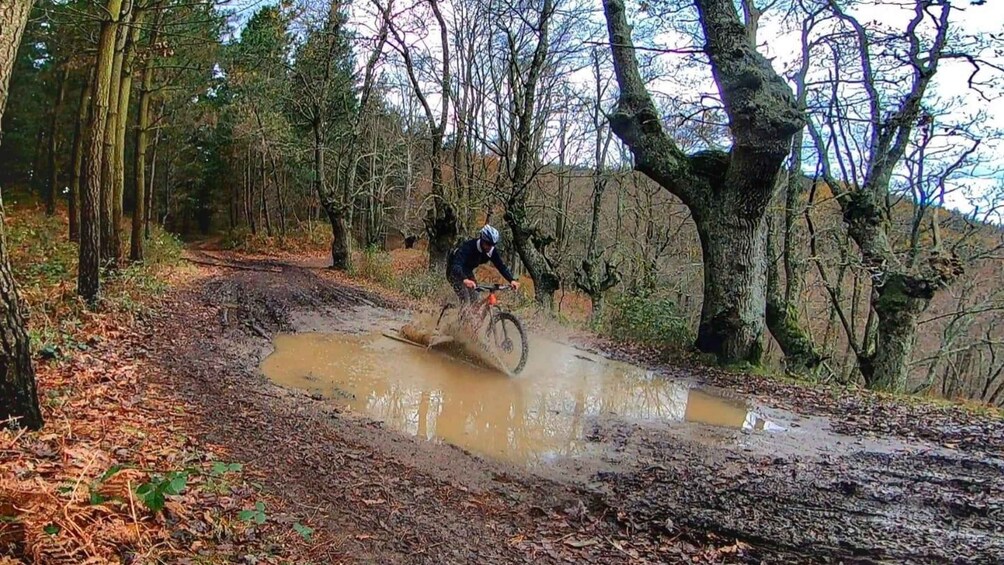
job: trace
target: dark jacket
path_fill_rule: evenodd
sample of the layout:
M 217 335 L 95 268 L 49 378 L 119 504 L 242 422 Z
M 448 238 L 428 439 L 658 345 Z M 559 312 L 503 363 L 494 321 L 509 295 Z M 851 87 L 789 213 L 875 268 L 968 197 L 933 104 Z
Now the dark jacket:
M 467 241 L 452 251 L 448 259 L 448 265 L 447 274 L 449 279 L 453 280 L 474 279 L 474 269 L 490 261 L 504 278 L 510 282 L 516 279 L 502 260 L 500 250 L 496 245 L 490 257 L 481 250 L 479 244 L 479 239 L 475 238 Z

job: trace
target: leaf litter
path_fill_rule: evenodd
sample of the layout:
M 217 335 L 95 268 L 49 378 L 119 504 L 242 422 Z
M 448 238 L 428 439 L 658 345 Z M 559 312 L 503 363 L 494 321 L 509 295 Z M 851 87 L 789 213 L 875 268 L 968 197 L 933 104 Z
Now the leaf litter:
M 149 381 L 144 358 L 152 336 L 142 328 L 134 314 L 119 311 L 95 313 L 81 312 L 81 322 L 71 339 L 89 345 L 59 359 L 36 360 L 36 373 L 46 426 L 40 432 L 0 429 L 0 563 L 178 563 L 181 557 L 203 554 L 219 560 L 254 554 L 257 563 L 277 563 L 284 555 L 305 554 L 321 540 L 257 518 L 251 522 L 239 520 L 239 512 L 267 499 L 269 508 L 282 509 L 282 504 L 259 493 L 239 467 L 224 462 L 225 452 L 192 439 L 195 431 L 185 407 L 176 405 L 161 387 Z M 63 301 L 62 290 L 38 293 L 34 299 Z M 47 320 L 66 313 L 55 306 L 48 306 Z M 182 277 L 179 273 L 163 273 L 166 281 L 178 283 Z

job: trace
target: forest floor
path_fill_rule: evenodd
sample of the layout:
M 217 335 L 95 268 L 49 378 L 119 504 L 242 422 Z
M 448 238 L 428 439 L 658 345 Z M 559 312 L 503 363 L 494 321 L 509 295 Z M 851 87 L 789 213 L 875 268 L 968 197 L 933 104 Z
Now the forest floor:
M 268 257 L 193 247 L 186 251 L 191 267 L 173 278 L 142 315 L 106 321 L 80 355 L 56 368 L 41 364 L 39 380 L 49 424 L 41 433 L 0 435 L 0 518 L 0 562 L 60 562 L 52 544 L 28 543 L 30 538 L 78 529 L 64 562 L 83 562 L 97 544 L 118 548 L 120 562 L 223 563 L 436 563 L 929 562 L 1002 563 L 1004 553 L 1004 421 L 994 412 L 786 383 L 762 376 L 654 362 L 639 352 L 576 336 L 582 346 L 649 367 L 658 378 L 704 382 L 743 396 L 772 421 L 784 424 L 784 432 L 737 430 L 682 423 L 638 422 L 610 416 L 588 420 L 592 456 L 563 458 L 533 469 L 480 457 L 449 444 L 418 439 L 309 394 L 274 385 L 259 369 L 276 335 L 301 332 L 361 332 L 408 320 L 414 304 L 397 294 L 324 268 L 324 257 Z M 145 481 L 162 490 L 165 509 L 153 512 L 134 499 L 135 486 Z M 104 518 L 123 532 L 95 540 L 82 530 Z M 177 495 L 166 485 L 181 472 L 187 480 Z M 32 487 L 49 498 L 28 504 Z
M 696 379 L 748 395 L 771 419 L 787 424 L 787 433 L 763 433 L 688 425 L 641 424 L 612 418 L 591 420 L 589 438 L 600 455 L 566 460 L 530 470 L 478 457 L 449 445 L 416 439 L 308 395 L 274 386 L 258 369 L 274 334 L 308 331 L 355 332 L 406 319 L 408 305 L 399 298 L 324 269 L 323 258 L 295 260 L 192 251 L 201 268 L 199 276 L 170 293 L 155 324 L 161 336 L 149 361 L 159 364 L 166 386 L 196 418 L 205 440 L 225 447 L 231 457 L 262 473 L 266 490 L 300 508 L 304 519 L 329 536 L 322 562 L 440 563 L 585 562 L 607 563 L 720 562 L 1002 562 L 1004 555 L 1004 423 L 996 414 L 850 392 L 835 392 L 698 367 L 653 366 L 660 378 Z

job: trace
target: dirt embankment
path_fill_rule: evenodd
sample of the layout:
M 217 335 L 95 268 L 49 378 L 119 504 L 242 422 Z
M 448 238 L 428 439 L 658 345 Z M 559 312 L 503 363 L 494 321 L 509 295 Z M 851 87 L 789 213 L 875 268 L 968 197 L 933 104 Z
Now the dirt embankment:
M 532 562 L 659 563 L 698 559 L 715 562 L 1003 562 L 1004 554 L 1004 467 L 999 452 L 980 452 L 980 445 L 995 446 L 991 419 L 966 427 L 966 449 L 943 448 L 927 442 L 889 439 L 880 426 L 851 425 L 774 410 L 789 431 L 771 435 L 602 419 L 592 422 L 589 437 L 602 454 L 590 460 L 569 460 L 534 472 L 480 459 L 451 446 L 416 440 L 359 417 L 340 413 L 330 405 L 272 385 L 257 369 L 274 333 L 297 331 L 362 331 L 389 319 L 407 319 L 404 305 L 355 285 L 336 274 L 315 267 L 202 252 L 206 276 L 173 293 L 156 322 L 157 339 L 169 341 L 156 358 L 179 400 L 192 406 L 207 440 L 229 447 L 233 455 L 261 474 L 268 489 L 289 501 L 335 540 L 319 550 L 318 561 L 402 563 L 499 563 Z M 769 392 L 760 398 L 765 404 L 799 410 L 798 397 L 773 397 Z M 816 414 L 839 411 L 824 400 L 814 396 L 805 411 Z

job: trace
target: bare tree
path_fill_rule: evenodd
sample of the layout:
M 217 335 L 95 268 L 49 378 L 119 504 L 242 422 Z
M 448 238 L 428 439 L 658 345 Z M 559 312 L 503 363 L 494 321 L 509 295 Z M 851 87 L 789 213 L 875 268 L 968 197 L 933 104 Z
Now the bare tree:
M 805 124 L 792 92 L 755 47 L 756 11 L 746 4 L 747 22 L 741 20 L 734 4 L 728 0 L 694 0 L 705 41 L 704 49 L 729 118 L 732 146 L 729 151 L 706 150 L 687 156 L 661 126 L 659 115 L 641 77 L 622 0 L 604 0 L 604 9 L 620 94 L 618 106 L 610 121 L 613 130 L 630 148 L 635 158 L 635 166 L 689 206 L 700 236 L 704 258 L 704 301 L 696 345 L 702 351 L 716 354 L 721 362 L 759 362 L 763 351 L 766 299 L 766 212 L 773 195 L 781 166 L 790 152 L 792 138 Z
M 592 308 L 592 321 L 595 326 L 602 320 L 604 307 L 604 294 L 620 282 L 621 274 L 616 263 L 606 260 L 601 262 L 601 250 L 599 246 L 599 233 L 603 195 L 607 188 L 611 176 L 606 169 L 607 156 L 612 137 L 603 109 L 603 105 L 609 85 L 609 81 L 604 81 L 601 66 L 601 56 L 596 48 L 591 53 L 595 91 L 590 110 L 592 126 L 595 130 L 591 228 L 587 244 L 586 253 L 576 274 L 576 286 L 590 297 Z
M 797 374 L 809 372 L 819 366 L 824 359 L 806 330 L 800 315 L 800 305 L 805 287 L 805 269 L 804 252 L 807 247 L 801 220 L 805 207 L 803 196 L 808 183 L 803 174 L 804 130 L 800 130 L 793 136 L 790 160 L 785 173 L 779 179 L 782 206 L 781 223 L 772 213 L 768 215 L 768 246 L 766 320 L 768 328 L 783 352 L 787 371 Z M 802 55 L 791 77 L 795 87 L 796 104 L 800 111 L 805 112 L 808 89 L 806 85 L 810 64 L 809 38 L 821 10 L 807 13 L 802 23 L 800 37 L 802 48 Z M 779 263 L 783 267 L 784 285 L 782 290 Z
M 428 7 L 429 13 L 413 13 L 411 18 L 431 17 L 438 29 L 439 53 L 422 53 L 424 59 L 436 59 L 440 75 L 431 83 L 436 86 L 434 91 L 429 90 L 429 83 L 423 81 L 413 52 L 415 48 L 401 28 L 402 15 L 392 13 L 391 5 L 385 6 L 374 0 L 383 20 L 387 23 L 393 39 L 390 43 L 403 59 L 406 71 L 415 93 L 425 113 L 429 128 L 432 195 L 432 204 L 425 219 L 426 231 L 429 238 L 429 270 L 441 269 L 445 264 L 447 254 L 456 243 L 459 231 L 458 219 L 454 205 L 447 199 L 443 177 L 443 157 L 444 141 L 450 109 L 451 93 L 451 67 L 449 31 L 438 0 L 425 0 L 414 7 L 417 12 L 419 7 Z M 433 91 L 440 98 L 439 108 L 434 110 L 429 97 Z
M 911 16 L 903 29 L 886 29 L 875 23 L 863 24 L 836 1 L 827 4 L 834 25 L 818 43 L 814 58 L 828 69 L 814 106 L 809 128 L 820 164 L 820 173 L 839 203 L 847 233 L 856 245 L 871 283 L 871 311 L 874 316 L 874 333 L 866 331 L 862 343 L 850 339 L 860 372 L 869 388 L 900 391 L 906 388 L 909 364 L 916 336 L 918 319 L 939 291 L 949 286 L 963 274 L 963 260 L 942 240 L 931 199 L 941 200 L 951 178 L 970 164 L 980 140 L 955 136 L 952 157 L 929 158 L 930 137 L 940 128 L 960 130 L 959 124 L 939 124 L 930 98 L 931 82 L 945 59 L 959 57 L 976 60 L 967 54 L 973 46 L 952 39 L 952 5 L 942 0 L 914 0 L 909 6 Z M 913 190 L 916 201 L 906 206 L 911 209 L 908 229 L 900 230 L 897 215 L 898 203 Z M 921 246 L 920 229 L 931 225 L 928 243 Z M 935 161 L 947 163 L 936 170 L 922 170 L 925 162 L 930 168 Z M 896 243 L 905 235 L 906 245 Z

